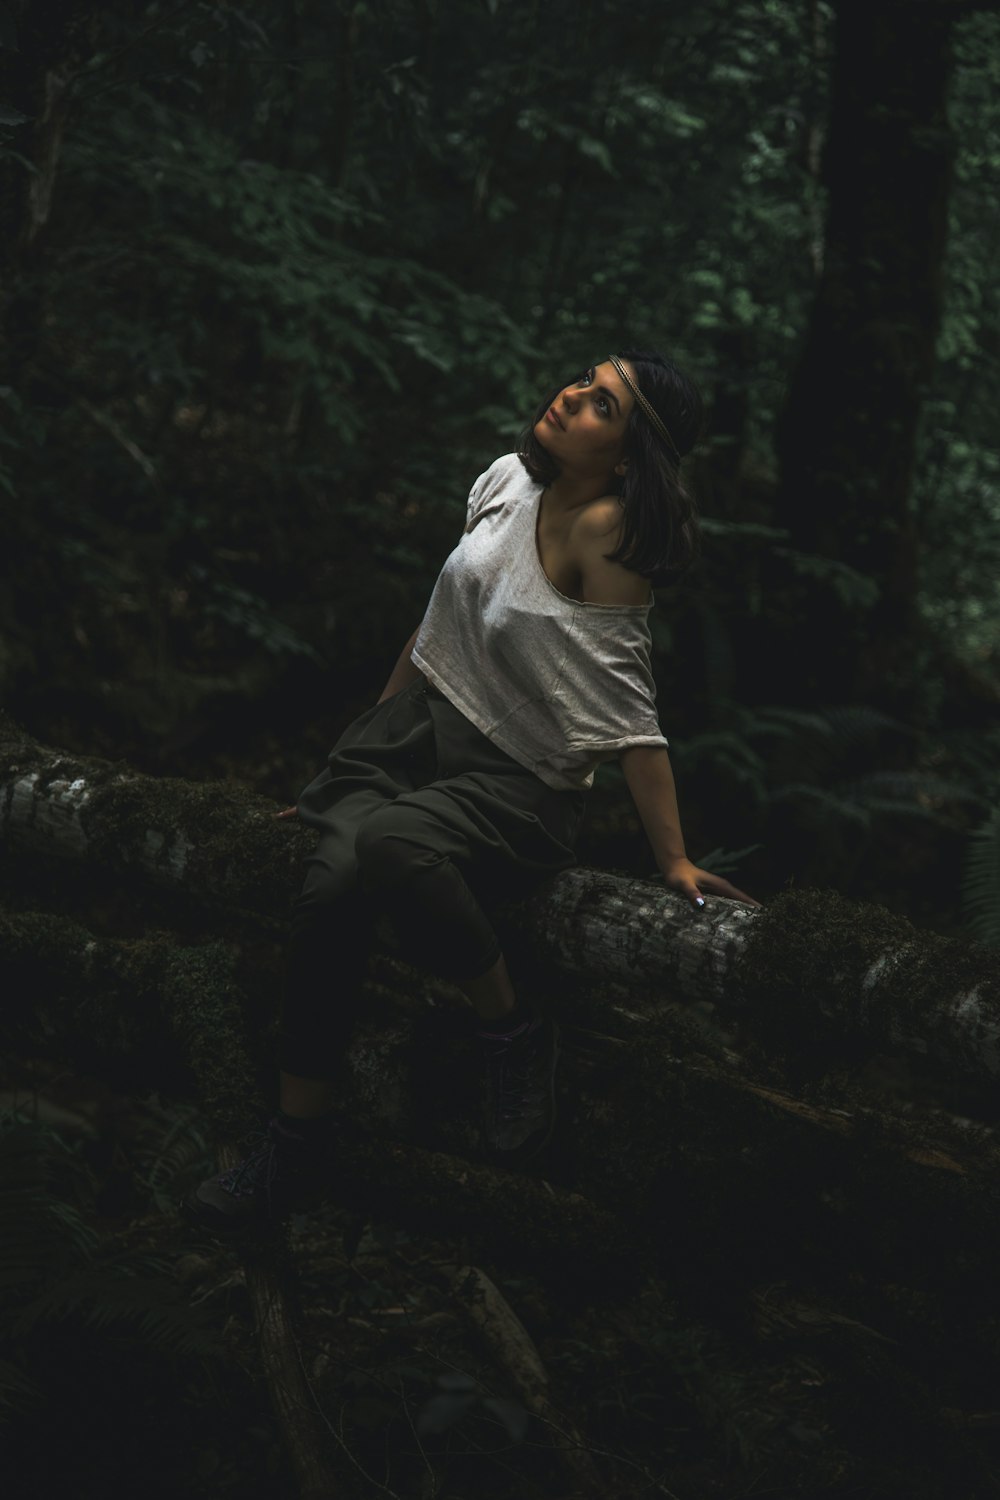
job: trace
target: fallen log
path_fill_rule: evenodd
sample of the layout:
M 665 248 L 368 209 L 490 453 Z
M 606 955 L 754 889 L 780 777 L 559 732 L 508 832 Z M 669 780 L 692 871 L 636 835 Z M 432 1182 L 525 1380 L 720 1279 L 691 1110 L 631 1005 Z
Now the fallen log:
M 274 805 L 228 782 L 196 784 L 173 778 L 154 778 L 136 773 L 124 764 L 68 755 L 40 746 L 0 713 L 0 796 L 2 835 L 12 850 L 93 863 L 174 891 L 184 891 L 194 902 L 230 906 L 281 923 L 297 884 L 299 862 L 314 842 L 303 829 L 276 822 Z
M 270 1075 L 265 1035 L 249 1036 L 235 975 L 237 954 L 221 942 L 182 947 L 164 933 L 137 940 L 99 940 L 78 923 L 43 913 L 8 913 L 0 909 L 0 990 L 9 997 L 3 1028 L 7 1050 L 57 1055 L 81 1070 L 112 1077 L 133 1091 L 155 1088 L 174 1094 L 196 1092 L 221 1140 L 234 1142 L 259 1126 L 269 1110 L 258 1099 L 258 1075 Z M 374 1143 L 351 1129 L 344 1134 L 338 1159 L 336 1193 L 346 1206 L 399 1217 L 430 1232 L 444 1225 L 481 1243 L 521 1248 L 529 1225 L 531 1257 L 556 1262 L 575 1246 L 598 1274 L 635 1257 L 635 1246 L 612 1217 L 574 1192 L 527 1180 L 512 1193 L 508 1175 L 434 1150 L 450 1133 L 424 1124 L 425 1149 L 412 1145 L 413 1077 L 405 1040 L 413 1030 L 404 1013 L 401 1026 L 369 1021 L 351 1052 L 345 1112 L 379 1137 Z M 390 989 L 388 972 L 373 989 L 381 1012 L 394 999 L 411 1010 L 408 989 Z M 450 1135 L 474 1153 L 474 1144 L 453 1117 Z M 452 1036 L 446 1055 L 454 1056 L 457 1044 Z M 404 1140 L 385 1139 L 395 1130 Z
M 851 1098 L 841 1107 L 797 1096 L 720 1054 L 713 1058 L 656 1035 L 640 1043 L 577 1031 L 567 1020 L 556 1138 L 531 1175 L 496 1172 L 477 1161 L 478 1064 L 471 1038 L 457 1033 L 449 1018 L 414 1012 L 410 994 L 402 988 L 403 1014 L 386 1014 L 392 995 L 384 976 L 378 990 L 383 1013 L 363 1021 L 348 1055 L 342 1109 L 363 1135 L 345 1134 L 335 1194 L 347 1204 L 424 1228 L 441 1227 L 586 1275 L 586 1265 L 652 1257 L 675 1273 L 745 1287 L 810 1262 L 834 1275 L 842 1262 L 875 1265 L 886 1280 L 923 1280 L 946 1299 L 954 1296 L 949 1269 L 960 1250 L 963 1260 L 962 1297 L 969 1306 L 974 1285 L 991 1294 L 1000 1224 L 1000 1151 L 990 1132 L 897 1115 Z M 43 1044 L 67 1060 L 95 1069 L 103 1043 L 135 1087 L 196 1088 L 232 1130 L 258 1073 L 259 1044 L 246 1059 L 231 954 L 221 943 L 173 953 L 167 938 L 102 943 L 67 920 L 21 913 L 0 918 L 0 955 L 18 951 L 16 988 L 32 996 L 32 1007 L 9 1007 L 7 1037 L 30 1049 Z M 142 1042 L 143 1028 L 159 1039 L 154 1047 Z
M 189 1090 L 193 1084 L 220 1137 L 237 1140 L 253 1125 L 257 1080 L 247 1052 L 245 1018 L 234 976 L 234 952 L 221 941 L 185 948 L 165 933 L 130 941 L 97 938 L 79 923 L 48 913 L 12 913 L 0 911 L 0 990 L 5 996 L 2 1027 L 6 1050 L 62 1054 L 82 1071 L 95 1071 L 134 1087 L 182 1081 Z
M 789 889 L 758 910 L 716 897 L 698 914 L 685 899 L 657 884 L 581 867 L 557 876 L 527 902 L 497 915 L 504 939 L 525 965 L 566 982 L 586 1007 L 614 1007 L 624 1028 L 642 1036 L 670 1003 L 709 1002 L 778 1038 L 801 1040 L 818 1016 L 834 1035 L 858 1037 L 874 1049 L 896 1048 L 932 1060 L 946 1073 L 990 1081 L 1000 1077 L 1000 957 L 992 950 L 919 931 L 901 916 L 827 892 Z M 97 759 L 66 756 L 40 745 L 0 714 L 0 831 L 9 849 L 87 861 L 184 893 L 189 901 L 240 910 L 280 932 L 299 878 L 299 861 L 313 842 L 303 829 L 274 821 L 274 805 L 235 786 L 152 778 Z

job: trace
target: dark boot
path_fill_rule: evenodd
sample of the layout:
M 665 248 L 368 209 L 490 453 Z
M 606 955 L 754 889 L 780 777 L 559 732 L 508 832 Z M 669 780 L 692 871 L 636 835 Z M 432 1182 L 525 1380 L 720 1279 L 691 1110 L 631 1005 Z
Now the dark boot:
M 186 1218 L 197 1227 L 228 1235 L 247 1229 L 263 1229 L 283 1222 L 292 1212 L 318 1199 L 331 1176 L 333 1133 L 329 1120 L 297 1122 L 286 1116 L 276 1116 L 251 1150 L 238 1164 L 200 1183 L 181 1205 Z
M 484 1026 L 479 1033 L 485 1056 L 487 1079 L 484 1132 L 487 1149 L 494 1159 L 515 1165 L 531 1158 L 547 1143 L 552 1131 L 555 1115 L 555 1073 L 559 1049 L 559 1030 L 555 1022 L 547 1018 L 535 1017 L 512 1032 L 491 1032 Z

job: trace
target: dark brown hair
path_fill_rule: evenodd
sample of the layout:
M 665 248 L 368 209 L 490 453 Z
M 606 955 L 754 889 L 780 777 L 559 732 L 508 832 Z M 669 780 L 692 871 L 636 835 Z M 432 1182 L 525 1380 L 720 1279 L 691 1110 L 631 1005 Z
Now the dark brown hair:
M 661 438 L 636 402 L 627 422 L 625 437 L 628 466 L 624 480 L 614 476 L 614 485 L 625 512 L 620 546 L 607 557 L 659 585 L 674 581 L 689 569 L 700 552 L 701 535 L 695 505 L 683 482 L 679 462 L 697 443 L 704 424 L 704 406 L 698 387 L 670 359 L 656 352 L 625 349 L 616 357 L 630 362 L 638 387 L 665 424 L 677 448 L 677 453 Z M 530 476 L 537 482 L 548 485 L 559 476 L 559 464 L 534 436 L 534 427 L 569 381 L 559 385 L 544 398 L 519 444 L 518 455 Z

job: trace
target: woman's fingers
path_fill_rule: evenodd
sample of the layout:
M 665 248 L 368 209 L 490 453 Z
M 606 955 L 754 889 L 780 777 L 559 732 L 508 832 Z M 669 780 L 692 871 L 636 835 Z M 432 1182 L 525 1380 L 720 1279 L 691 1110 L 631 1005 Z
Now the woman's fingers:
M 285 819 L 297 817 L 298 813 L 298 806 L 292 806 L 274 815 L 276 819 Z

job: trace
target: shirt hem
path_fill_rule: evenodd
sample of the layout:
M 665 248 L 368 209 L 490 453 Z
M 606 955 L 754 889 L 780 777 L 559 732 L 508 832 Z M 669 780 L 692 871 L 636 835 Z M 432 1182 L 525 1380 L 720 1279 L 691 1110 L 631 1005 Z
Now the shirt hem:
M 600 755 L 609 753 L 634 746 L 647 745 L 662 745 L 669 749 L 669 740 L 663 734 L 650 734 L 648 735 L 629 735 L 613 741 L 595 743 L 589 742 L 584 746 L 568 745 L 568 750 L 583 749 L 588 755 L 592 752 Z
M 497 734 L 494 727 L 448 683 L 414 648 L 409 659 L 442 694 L 482 733 L 523 768 L 556 791 L 576 791 L 585 789 L 591 785 L 595 767 L 591 766 L 583 775 L 575 780 L 525 757 L 524 751 L 506 736 Z

